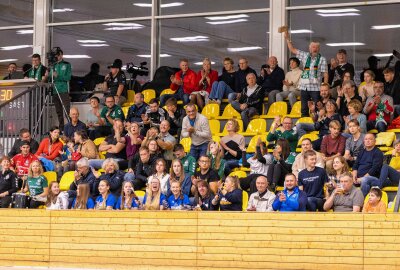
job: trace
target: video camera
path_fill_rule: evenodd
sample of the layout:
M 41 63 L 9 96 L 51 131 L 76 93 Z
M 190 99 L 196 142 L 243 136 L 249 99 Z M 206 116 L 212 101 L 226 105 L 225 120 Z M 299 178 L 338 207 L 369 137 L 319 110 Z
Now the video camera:
M 51 52 L 46 53 L 46 59 L 48 60 L 48 64 L 49 66 L 53 66 L 57 61 L 58 60 L 57 57 L 62 51 L 60 47 L 54 47 L 49 51 Z
M 126 64 L 126 71 L 131 74 L 132 74 L 132 77 L 143 76 L 147 76 L 149 73 L 149 69 L 146 67 L 145 67 L 147 64 L 147 62 L 141 62 L 139 67 L 135 65 L 131 62 Z

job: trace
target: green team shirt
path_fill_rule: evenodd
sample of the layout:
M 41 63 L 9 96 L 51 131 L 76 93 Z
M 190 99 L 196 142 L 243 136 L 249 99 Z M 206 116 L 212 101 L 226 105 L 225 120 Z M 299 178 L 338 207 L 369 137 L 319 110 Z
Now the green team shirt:
M 57 77 L 54 77 L 54 83 L 59 93 L 68 93 L 69 91 L 69 82 L 71 78 L 72 73 L 71 64 L 63 60 L 54 65 L 54 69 L 57 73 Z M 51 77 L 52 75 L 53 69 L 51 69 L 48 80 L 51 81 Z
M 218 170 L 218 174 L 221 180 L 224 176 L 225 162 L 225 160 L 223 159 L 220 160 L 220 165 Z M 211 168 L 215 170 L 216 170 L 215 168 L 216 164 L 214 163 L 216 163 L 216 159 L 211 156 L 213 155 L 209 155 L 209 156 L 211 160 Z
M 123 122 L 124 118 L 124 115 L 122 109 L 118 105 L 114 105 L 111 110 L 110 117 L 113 119 L 121 119 Z M 105 119 L 107 127 L 108 126 L 112 126 L 111 124 L 106 117 L 106 115 L 108 112 L 109 108 L 105 106 L 101 111 L 100 115 L 101 117 L 101 118 Z
M 267 138 L 266 138 L 268 142 L 272 142 L 277 140 L 280 138 L 282 138 L 288 140 L 291 152 L 295 152 L 298 142 L 298 135 L 296 131 L 292 129 L 288 131 L 286 129 L 283 133 L 281 130 L 275 130 L 275 132 L 273 133 L 268 133 Z
M 27 180 L 28 185 L 30 194 L 30 196 L 35 196 L 40 194 L 43 193 L 44 189 L 44 188 L 48 187 L 47 179 L 43 176 L 42 175 L 38 177 L 28 177 Z
M 187 154 L 186 156 L 181 159 L 181 161 L 183 165 L 185 173 L 185 174 L 189 174 L 190 176 L 194 175 L 196 167 L 196 162 L 195 158 Z

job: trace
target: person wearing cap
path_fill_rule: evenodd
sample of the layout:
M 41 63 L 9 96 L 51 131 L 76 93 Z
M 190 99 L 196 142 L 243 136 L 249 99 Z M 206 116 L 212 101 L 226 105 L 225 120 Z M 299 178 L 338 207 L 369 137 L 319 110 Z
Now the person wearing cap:
M 103 90 L 109 92 L 110 95 L 114 96 L 115 102 L 117 105 L 121 105 L 125 103 L 127 99 L 126 98 L 126 78 L 125 73 L 121 70 L 122 66 L 122 60 L 120 59 L 115 59 L 112 65 L 111 65 L 107 67 L 111 70 L 110 71 L 105 77 L 103 85 Z
M 65 108 L 65 112 L 67 115 L 70 110 L 69 82 L 71 80 L 72 72 L 71 64 L 63 60 L 63 52 L 59 47 L 56 54 L 57 62 L 55 63 L 53 68 L 46 72 L 45 76 L 45 80 L 52 81 L 52 79 L 55 86 L 53 90 L 53 99 L 56 111 L 58 118 L 60 131 L 64 129 L 64 113 L 63 108 Z M 68 115 L 65 116 L 68 118 Z
M 336 58 L 332 58 L 330 62 L 329 75 L 329 84 L 330 84 L 332 88 L 340 85 L 342 81 L 343 76 L 345 72 L 350 72 L 351 76 L 351 80 L 353 80 L 354 74 L 354 66 L 350 63 L 347 62 L 347 53 L 345 49 L 339 49 L 336 55 Z

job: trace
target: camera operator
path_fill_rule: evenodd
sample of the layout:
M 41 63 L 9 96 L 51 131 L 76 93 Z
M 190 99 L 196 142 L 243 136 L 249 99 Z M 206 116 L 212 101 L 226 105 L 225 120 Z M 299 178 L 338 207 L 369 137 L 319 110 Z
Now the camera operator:
M 70 110 L 69 83 L 71 79 L 72 72 L 70 63 L 63 60 L 63 51 L 58 47 L 53 49 L 55 55 L 56 61 L 53 67 L 46 72 L 45 79 L 50 82 L 53 78 L 54 87 L 53 92 L 53 99 L 57 114 L 59 122 L 59 127 L 62 131 L 64 127 L 64 117 L 63 106 L 68 114 Z
M 122 60 L 120 59 L 115 59 L 112 65 L 108 66 L 109 70 L 110 68 L 110 73 L 105 76 L 105 79 L 103 85 L 103 89 L 104 91 L 108 91 L 110 95 L 114 96 L 115 100 L 115 103 L 120 106 L 126 102 L 126 78 L 125 73 L 121 70 L 122 66 Z

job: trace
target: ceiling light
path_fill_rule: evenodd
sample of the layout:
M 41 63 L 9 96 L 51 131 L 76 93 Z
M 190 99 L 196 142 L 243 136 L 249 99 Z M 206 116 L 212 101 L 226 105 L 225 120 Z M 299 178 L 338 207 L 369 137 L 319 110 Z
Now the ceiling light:
M 53 13 L 70 12 L 74 11 L 74 9 L 68 8 L 64 8 L 62 9 L 53 9 Z
M 290 33 L 292 34 L 296 34 L 311 33 L 315 33 L 311 30 L 305 29 L 299 29 L 297 30 L 290 30 Z
M 378 30 L 391 29 L 396 28 L 400 28 L 400 25 L 374 25 L 376 26 L 372 26 L 371 29 Z
M 134 3 L 133 5 L 140 7 L 152 7 L 152 4 L 150 3 Z
M 205 41 L 209 41 L 209 38 L 206 36 L 193 36 L 191 37 L 184 37 L 174 38 L 170 38 L 170 40 L 178 42 L 194 42 Z
M 137 55 L 138 57 L 147 58 L 151 58 L 151 55 L 149 54 L 143 54 L 141 55 Z M 160 57 L 169 57 L 172 55 L 166 54 L 160 54 Z
M 110 45 L 106 44 L 80 44 L 80 46 L 85 47 L 107 47 Z
M 28 29 L 30 30 L 17 30 L 17 34 L 33 34 L 34 32 L 34 30 L 32 29 Z
M 173 3 L 161 4 L 160 7 L 162 8 L 175 7 L 184 5 L 184 3 L 180 2 L 171 2 Z M 133 5 L 140 7 L 152 7 L 152 4 L 150 3 L 134 3 Z
M 393 55 L 392 53 L 380 53 L 378 54 L 373 54 L 374 56 L 379 57 L 389 57 Z
M 112 26 L 104 29 L 105 30 L 113 30 L 117 31 L 122 30 L 134 30 L 143 28 L 146 26 L 136 23 L 105 23 L 107 24 L 102 24 L 106 26 Z
M 344 13 L 355 12 L 359 12 L 360 10 L 352 8 L 347 8 L 343 9 L 319 9 L 315 10 L 316 12 L 321 13 Z
M 346 42 L 342 43 L 328 43 L 325 45 L 333 47 L 342 46 L 360 46 L 365 45 L 365 43 L 357 42 Z
M 227 24 L 231 24 L 241 22 L 245 22 L 249 20 L 246 19 L 234 19 L 236 20 L 224 21 L 219 21 L 205 22 L 208 24 L 214 25 Z
M 84 43 L 84 44 L 88 43 L 92 44 L 101 43 L 106 43 L 106 41 L 98 40 L 76 40 L 80 43 Z
M 109 27 L 104 29 L 104 30 L 113 31 L 131 30 L 135 30 L 139 29 L 144 28 L 144 26 L 140 27 L 133 26 L 130 26 L 126 27 Z
M 31 48 L 33 46 L 31 45 L 17 45 L 15 46 L 10 46 L 0 47 L 0 50 L 14 50 L 27 48 Z
M 251 47 L 242 47 L 232 48 L 228 48 L 226 49 L 230 52 L 239 52 L 246 51 L 255 50 L 262 49 L 262 47 L 256 46 L 251 46 L 253 47 L 249 46 Z
M 17 59 L 4 59 L 0 60 L 0 62 L 14 62 L 19 60 Z
M 70 59 L 74 59 L 85 58 L 83 59 L 91 58 L 90 56 L 86 55 L 63 55 L 63 58 Z
M 335 17 L 350 16 L 358 16 L 361 14 L 357 13 L 334 13 L 326 14 L 318 13 L 317 15 L 324 17 Z
M 235 19 L 244 18 L 248 18 L 249 16 L 245 14 L 239 14 L 237 15 L 220 16 L 206 17 L 205 17 L 206 19 L 214 21 L 215 20 L 226 20 Z
M 194 65 L 203 65 L 203 62 L 195 62 Z M 211 61 L 211 64 L 213 65 L 216 63 L 213 61 Z
M 130 26 L 143 27 L 143 25 L 136 23 L 126 23 L 115 22 L 111 23 L 107 23 L 102 25 L 109 26 Z

